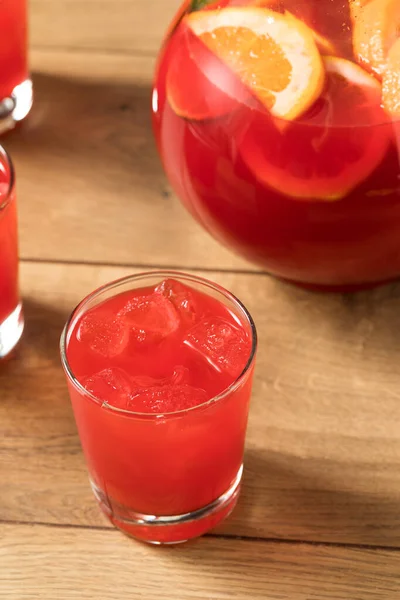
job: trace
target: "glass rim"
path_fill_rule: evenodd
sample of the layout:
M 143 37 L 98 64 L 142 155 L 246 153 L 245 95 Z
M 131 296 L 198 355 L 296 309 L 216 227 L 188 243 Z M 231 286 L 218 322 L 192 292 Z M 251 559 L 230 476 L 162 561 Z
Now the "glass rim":
M 0 196 L 0 210 L 4 209 L 9 203 L 11 199 L 15 183 L 15 170 L 13 162 L 10 155 L 4 147 L 0 143 L 0 161 L 3 160 L 7 165 L 9 169 L 9 174 L 8 189 L 3 201 Z
M 153 420 L 159 418 L 174 418 L 212 405 L 222 400 L 238 389 L 247 375 L 254 362 L 258 345 L 257 330 L 253 318 L 243 303 L 233 294 L 220 285 L 205 278 L 174 270 L 160 270 L 143 272 L 133 275 L 126 276 L 110 282 L 101 286 L 86 296 L 72 311 L 63 329 L 60 340 L 60 352 L 62 366 L 70 382 L 81 395 L 94 401 L 101 407 L 105 406 L 109 410 L 114 413 L 146 420 Z M 72 332 L 75 319 L 83 314 L 86 306 L 106 292 L 123 286 L 128 283 L 144 280 L 151 277 L 172 278 L 181 279 L 202 285 L 216 291 L 232 302 L 240 311 L 245 318 L 249 326 L 251 338 L 251 349 L 249 357 L 243 369 L 230 385 L 217 395 L 198 405 L 177 411 L 171 412 L 150 413 L 140 412 L 114 407 L 103 401 L 87 390 L 74 375 L 67 356 L 68 335 Z

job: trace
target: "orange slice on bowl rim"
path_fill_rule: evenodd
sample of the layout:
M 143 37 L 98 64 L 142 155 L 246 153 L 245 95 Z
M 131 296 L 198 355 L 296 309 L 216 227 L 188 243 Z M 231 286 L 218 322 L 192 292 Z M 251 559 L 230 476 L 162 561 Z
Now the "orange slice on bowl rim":
M 360 64 L 377 75 L 381 76 L 386 68 L 388 52 L 393 44 L 400 35 L 400 0 L 372 0 L 361 6 L 357 10 L 353 33 L 353 42 L 354 52 Z
M 387 121 L 381 104 L 381 86 L 377 80 L 352 61 L 336 57 L 324 57 L 327 80 L 325 90 L 312 109 L 299 120 L 289 123 L 283 132 L 277 131 L 267 114 L 263 118 L 255 116 L 240 144 L 240 153 L 245 163 L 259 181 L 284 195 L 300 200 L 329 201 L 339 200 L 347 195 L 373 172 L 383 159 L 390 142 L 390 129 L 383 124 Z
M 396 119 L 400 118 L 400 38 L 393 45 L 388 54 L 387 62 L 387 66 L 383 75 L 382 82 L 382 97 L 383 105 L 388 114 Z
M 206 5 L 203 10 L 208 10 L 213 9 L 239 6 L 244 7 L 259 7 L 273 10 L 274 12 L 278 11 L 279 13 L 284 14 L 289 18 L 293 16 L 285 8 L 285 0 L 219 0 Z M 311 30 L 315 41 L 321 53 L 335 55 L 337 54 L 335 46 L 328 38 L 314 30 L 306 21 L 305 23 Z M 363 0 L 356 0 L 361 2 Z
M 226 8 L 221 10 L 196 12 L 186 16 L 183 20 L 189 28 L 215 56 L 219 58 L 274 116 L 290 120 L 294 119 L 306 111 L 314 102 L 322 92 L 325 76 L 322 60 L 311 30 L 293 15 L 282 14 L 265 8 L 246 7 L 244 8 Z

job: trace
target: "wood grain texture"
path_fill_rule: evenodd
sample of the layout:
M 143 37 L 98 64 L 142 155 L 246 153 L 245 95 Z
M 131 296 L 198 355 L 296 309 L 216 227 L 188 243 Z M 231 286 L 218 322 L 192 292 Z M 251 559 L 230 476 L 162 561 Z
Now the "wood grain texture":
M 34 526 L 4 526 L 0 526 L 1 590 L 7 600 L 51 600 L 55 598 L 88 600 L 94 598 L 105 600 L 121 600 L 134 598 L 188 600 L 227 600 L 233 598 L 240 600 L 348 600 L 393 600 L 400 593 L 400 553 L 361 549 L 326 548 L 315 546 L 224 540 L 205 538 L 184 546 L 165 548 L 148 547 L 133 541 L 116 531 L 93 531 Z
M 266 276 L 216 273 L 211 277 L 238 295 L 254 315 L 261 339 L 247 442 L 245 479 L 240 503 L 232 518 L 218 530 L 223 534 L 400 547 L 400 376 L 399 363 L 400 287 L 395 285 L 348 297 L 312 294 L 280 283 Z M 69 311 L 82 297 L 102 283 L 130 273 L 126 268 L 32 263 L 22 265 L 22 278 L 27 317 L 27 330 L 18 355 L 0 367 L 0 475 L 4 484 L 0 498 L 0 519 L 84 525 L 106 525 L 91 496 L 58 356 L 58 338 Z
M 16 164 L 20 214 L 21 256 L 29 258 L 153 265 L 231 269 L 242 268 L 255 269 L 219 245 L 195 223 L 172 193 L 162 170 L 153 140 L 150 119 L 150 83 L 153 67 L 153 59 L 93 54 L 37 51 L 32 55 L 36 73 L 35 80 L 36 98 L 32 114 L 24 126 L 7 137 L 5 144 Z
M 63 49 L 85 49 L 115 52 L 126 52 L 155 54 L 158 50 L 160 43 L 169 23 L 180 5 L 181 0 L 113 0 L 110 4 L 110 0 L 30 0 L 31 24 L 31 43 L 33 47 L 43 47 Z

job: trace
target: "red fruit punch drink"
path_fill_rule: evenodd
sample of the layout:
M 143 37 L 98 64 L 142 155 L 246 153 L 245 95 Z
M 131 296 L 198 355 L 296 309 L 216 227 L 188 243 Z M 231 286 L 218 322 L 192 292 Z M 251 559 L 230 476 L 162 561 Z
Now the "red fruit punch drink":
M 394 279 L 400 275 L 400 188 L 399 183 L 400 73 L 400 0 L 188 0 L 171 29 L 160 53 L 153 94 L 153 111 L 155 135 L 166 172 L 179 198 L 207 231 L 241 255 L 281 278 L 317 289 L 351 290 Z
M 32 105 L 32 85 L 29 78 L 28 63 L 27 20 L 27 0 L 1 0 L 0 5 L 0 29 L 1 33 L 0 46 L 0 132 L 11 128 L 28 114 Z
M 0 146 L 0 359 L 8 355 L 20 339 L 23 329 L 23 318 L 18 287 L 18 253 L 17 230 L 17 215 L 15 189 L 15 178 L 13 166 L 11 160 L 5 151 Z
M 134 537 L 153 543 L 177 543 L 201 535 L 225 518 L 236 504 L 241 480 L 244 445 L 256 350 L 256 332 L 251 316 L 235 297 L 215 284 L 193 276 L 166 272 L 157 272 L 133 276 L 107 285 L 92 294 L 77 307 L 68 321 L 61 340 L 61 352 L 76 421 L 89 472 L 92 489 L 103 511 L 117 527 Z

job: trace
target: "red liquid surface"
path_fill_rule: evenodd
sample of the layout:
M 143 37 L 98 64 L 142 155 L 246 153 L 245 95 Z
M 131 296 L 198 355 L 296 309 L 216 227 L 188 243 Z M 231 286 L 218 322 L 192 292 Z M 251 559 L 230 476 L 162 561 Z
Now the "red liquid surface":
M 81 384 L 96 396 L 97 400 L 90 398 L 70 383 L 70 392 L 77 425 L 92 481 L 101 492 L 110 511 L 114 516 L 128 510 L 146 514 L 163 515 L 179 515 L 207 506 L 227 490 L 235 479 L 242 462 L 252 375 L 251 367 L 238 387 L 216 402 L 206 403 L 228 388 L 243 372 L 251 353 L 251 332 L 221 302 L 199 291 L 173 280 L 168 280 L 158 286 L 134 290 L 117 295 L 89 310 L 75 325 L 68 339 L 67 356 L 72 371 Z M 196 525 L 184 532 L 185 538 L 196 535 Z
M 9 96 L 15 87 L 20 84 L 28 78 L 27 47 L 27 0 L 3 0 L 0 3 L 0 29 L 1 33 L 0 48 L 0 101 Z
M 153 113 L 156 138 L 166 172 L 178 195 L 191 213 L 214 237 L 275 275 L 299 283 L 323 288 L 352 289 L 396 278 L 400 273 L 400 250 L 399 123 L 391 121 L 381 108 L 375 94 L 362 94 L 357 83 L 343 85 L 343 79 L 332 75 L 327 78 L 324 93 L 311 109 L 295 120 L 286 122 L 275 119 L 228 67 L 188 27 L 182 19 L 163 46 L 157 70 L 153 98 Z M 311 0 L 307 2 L 283 1 L 282 5 L 334 44 L 336 55 L 361 70 L 353 54 L 348 3 L 329 0 Z M 249 5 L 250 1 L 226 0 L 208 8 Z M 183 117 L 170 102 L 171 95 L 194 116 Z M 327 178 L 325 187 L 315 181 L 315 171 Z
M 17 236 L 17 221 L 15 192 L 13 191 L 10 198 L 7 197 L 9 184 L 1 181 L 8 180 L 9 174 L 0 170 L 0 325 L 15 310 L 19 302 L 18 289 L 18 259 Z

